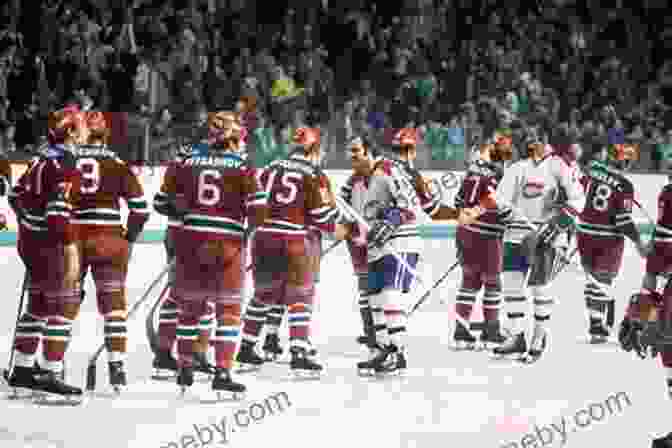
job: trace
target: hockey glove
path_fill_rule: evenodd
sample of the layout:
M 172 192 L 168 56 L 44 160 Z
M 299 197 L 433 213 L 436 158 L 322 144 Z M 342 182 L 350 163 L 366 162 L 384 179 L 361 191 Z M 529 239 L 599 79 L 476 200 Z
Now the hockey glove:
M 542 224 L 536 233 L 536 245 L 535 249 L 540 252 L 544 252 L 552 247 L 559 236 L 563 233 L 568 231 L 572 222 L 571 218 L 561 213 L 548 220 L 546 223 Z
M 2 213 L 0 213 L 0 231 L 3 231 L 8 229 L 7 222 L 7 220 L 4 214 Z
M 378 219 L 374 221 L 367 235 L 367 246 L 369 249 L 380 248 L 390 239 L 401 225 L 403 221 L 402 213 L 400 209 L 396 208 L 391 208 L 386 210 L 382 214 L 382 219 Z
M 644 322 L 635 321 L 632 323 L 631 340 L 631 345 L 641 359 L 646 359 L 650 354 L 651 358 L 657 357 L 659 344 L 662 338 L 659 323 L 655 321 L 653 322 L 648 321 Z

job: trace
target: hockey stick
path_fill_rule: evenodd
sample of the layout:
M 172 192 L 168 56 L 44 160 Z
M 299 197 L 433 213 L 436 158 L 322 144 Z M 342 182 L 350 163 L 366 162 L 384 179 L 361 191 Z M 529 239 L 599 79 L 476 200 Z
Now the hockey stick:
M 18 323 L 22 313 L 25 299 L 26 293 L 28 289 L 29 281 L 29 275 L 27 269 L 23 281 L 19 304 L 18 306 L 17 315 L 15 322 L 15 327 L 13 333 L 12 341 L 11 342 L 12 346 L 10 350 L 10 354 L 7 369 L 3 369 L 2 375 L 5 381 L 9 382 L 9 379 L 13 370 L 15 353 L 14 342 L 15 341 L 18 327 Z
M 103 342 L 89 359 L 86 374 L 86 390 L 92 393 L 95 389 L 96 383 L 96 363 L 98 358 L 107 345 Z M 152 291 L 160 282 L 172 267 L 174 263 L 173 261 L 165 266 L 158 276 L 150 285 L 141 298 L 136 302 L 133 305 L 127 314 L 127 319 L 133 316 L 138 309 L 146 300 Z
M 145 324 L 146 335 L 151 349 L 154 354 L 158 353 L 159 347 L 159 343 L 157 335 L 157 331 L 155 331 L 154 322 L 154 317 L 156 314 L 157 310 L 159 310 L 164 301 L 167 292 L 171 287 L 170 283 L 167 283 L 164 287 L 161 293 L 158 297 L 156 301 L 150 310 L 146 319 Z
M 460 262 L 459 259 L 428 289 L 426 291 L 407 313 L 405 313 L 407 318 L 410 318 L 413 313 L 428 299 L 431 294 L 448 276 L 453 270 L 459 266 Z

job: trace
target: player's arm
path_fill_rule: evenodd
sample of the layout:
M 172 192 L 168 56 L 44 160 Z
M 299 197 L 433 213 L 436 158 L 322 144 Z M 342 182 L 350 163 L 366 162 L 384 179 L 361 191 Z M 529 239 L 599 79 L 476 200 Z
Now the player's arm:
M 123 187 L 122 196 L 126 202 L 129 210 L 126 229 L 126 238 L 130 243 L 134 243 L 142 231 L 149 218 L 150 212 L 147 200 L 146 200 L 143 187 L 138 178 L 134 174 L 125 162 L 118 160 L 118 168 L 122 171 Z
M 169 218 L 179 220 L 181 217 L 178 212 L 176 204 L 177 184 L 177 178 L 178 164 L 172 164 L 165 170 L 163 181 L 159 191 L 155 195 L 153 199 L 153 208 L 158 213 Z
M 632 217 L 632 207 L 634 200 L 634 190 L 632 184 L 628 183 L 622 183 L 622 190 L 614 192 L 616 196 L 612 204 L 614 208 L 613 210 L 616 227 L 620 232 L 634 243 L 640 253 L 645 256 L 648 251 L 646 246 L 642 240 L 641 235 Z
M 331 191 L 328 178 L 325 176 L 308 176 L 304 178 L 304 186 L 306 193 L 306 200 L 305 204 L 306 208 L 308 224 L 313 226 L 323 232 L 333 234 L 337 240 L 347 239 L 351 236 L 352 230 L 352 226 L 341 223 L 344 218 L 343 214 L 338 207 Z

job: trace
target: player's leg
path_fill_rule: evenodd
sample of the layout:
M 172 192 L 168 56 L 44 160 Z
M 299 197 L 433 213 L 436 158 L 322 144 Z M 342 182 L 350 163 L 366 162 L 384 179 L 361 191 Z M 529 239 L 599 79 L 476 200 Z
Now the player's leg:
M 606 342 L 614 322 L 615 302 L 610 293 L 614 281 L 618 273 L 622 261 L 624 244 L 622 240 L 607 238 L 602 238 L 590 235 L 580 234 L 578 240 L 578 245 L 582 266 L 587 275 L 584 293 L 589 316 L 589 331 L 591 343 L 602 343 Z
M 252 248 L 254 289 L 254 295 L 247 305 L 243 315 L 242 333 L 239 351 L 236 357 L 236 361 L 246 368 L 257 369 L 265 360 L 257 354 L 256 348 L 269 313 L 271 304 L 277 303 L 278 297 L 282 295 L 286 276 L 287 266 L 286 254 L 280 241 L 272 235 L 256 232 Z
M 184 240 L 177 248 L 176 255 L 176 275 L 174 289 L 174 296 L 178 305 L 178 322 L 176 334 L 177 338 L 178 368 L 177 383 L 183 391 L 194 383 L 195 362 L 194 355 L 197 349 L 199 334 L 199 323 L 208 312 L 208 302 L 217 290 L 221 274 L 221 268 L 218 264 L 218 252 L 219 246 L 217 241 L 188 241 Z
M 84 251 L 91 265 L 91 271 L 96 287 L 96 291 L 98 310 L 104 320 L 104 332 L 105 344 L 108 356 L 108 368 L 110 385 L 117 390 L 126 385 L 127 381 L 124 365 L 127 352 L 127 321 L 128 307 L 126 289 L 126 282 L 129 258 L 129 246 L 127 240 L 120 235 L 110 234 L 103 234 L 94 238 L 87 239 L 84 243 Z
M 461 227 L 457 229 L 456 242 L 462 267 L 462 281 L 455 300 L 455 312 L 464 322 L 469 323 L 479 293 L 483 285 L 481 275 L 485 257 L 481 251 L 483 247 L 482 241 L 477 241 L 477 236 Z M 456 321 L 453 337 L 456 349 L 474 349 L 477 341 L 471 333 L 470 329 L 463 326 L 460 321 Z M 473 247 L 474 243 L 478 246 Z
M 348 247 L 357 283 L 358 295 L 358 305 L 363 332 L 363 334 L 357 338 L 358 343 L 365 345 L 370 349 L 375 347 L 375 339 L 373 319 L 369 298 L 368 279 L 368 275 L 367 250 L 366 246 L 357 246 L 348 242 Z
M 16 246 L 28 273 L 27 300 L 25 308 L 16 325 L 16 335 L 12 345 L 15 351 L 15 364 L 9 381 L 11 386 L 21 389 L 31 389 L 36 386 L 34 375 L 41 372 L 37 363 L 37 353 L 43 338 L 49 314 L 45 297 L 41 288 L 44 281 L 45 268 L 44 261 L 39 255 L 38 251 L 39 247 L 39 242 L 35 242 L 24 231 Z
M 168 288 L 165 298 L 159 307 L 158 330 L 159 348 L 153 359 L 154 378 L 163 378 L 171 375 L 177 371 L 177 362 L 172 353 L 175 344 L 178 315 L 178 308 L 173 292 L 175 280 L 175 265 L 168 272 Z M 169 228 L 164 241 L 164 246 L 166 253 L 168 263 L 172 262 L 175 256 L 174 231 Z
M 494 348 L 494 355 L 514 355 L 519 356 L 527 353 L 527 344 L 524 329 L 527 303 L 525 278 L 530 265 L 521 244 L 505 242 L 503 247 L 504 251 L 503 255 L 502 284 L 502 292 L 506 306 L 510 337 L 499 347 Z
M 284 294 L 284 300 L 288 309 L 288 315 L 290 339 L 290 350 L 291 356 L 290 367 L 295 374 L 319 375 L 323 367 L 310 357 L 312 346 L 310 341 L 312 317 L 315 297 L 314 273 L 315 269 L 305 240 L 286 240 L 287 268 L 287 279 Z
M 220 241 L 222 254 L 221 273 L 217 276 L 220 281 L 217 292 L 214 298 L 216 319 L 216 327 L 214 340 L 215 356 L 215 374 L 212 385 L 213 391 L 233 393 L 234 397 L 246 391 L 246 386 L 234 381 L 231 374 L 237 341 L 239 336 L 241 324 L 241 307 L 245 275 L 245 251 L 242 242 Z
M 529 291 L 533 301 L 534 326 L 527 358 L 530 362 L 538 360 L 542 355 L 548 345 L 548 326 L 550 322 L 554 300 L 551 293 L 550 287 L 557 260 L 559 255 L 556 249 L 551 247 L 536 253 L 531 257 L 531 272 L 529 278 Z
M 481 335 L 481 339 L 486 349 L 498 346 L 505 342 L 506 338 L 501 331 L 500 311 L 501 305 L 502 285 L 501 274 L 503 267 L 503 240 L 500 238 L 486 240 L 486 246 L 483 248 L 488 255 L 484 258 L 482 278 L 484 289 L 483 305 L 484 327 L 483 331 Z
M 43 351 L 45 362 L 44 366 L 50 373 L 45 376 L 40 389 L 47 393 L 70 396 L 81 396 L 81 389 L 64 383 L 60 378 L 63 367 L 63 360 L 71 338 L 72 328 L 75 319 L 79 313 L 81 302 L 81 298 L 79 286 L 80 270 L 79 250 L 75 244 L 64 246 L 45 243 L 39 252 L 45 264 L 40 268 L 46 271 L 40 285 L 46 300 L 49 317 L 47 321 Z

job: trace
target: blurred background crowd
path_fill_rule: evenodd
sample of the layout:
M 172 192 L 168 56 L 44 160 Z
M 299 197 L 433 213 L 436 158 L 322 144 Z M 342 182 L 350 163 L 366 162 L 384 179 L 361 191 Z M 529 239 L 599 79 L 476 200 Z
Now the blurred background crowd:
M 238 109 L 248 132 L 247 145 L 260 163 L 286 151 L 293 128 L 307 125 L 320 127 L 329 168 L 347 168 L 343 147 L 349 136 L 364 135 L 383 146 L 394 128 L 412 125 L 420 129 L 422 145 L 418 163 L 420 168 L 461 169 L 470 147 L 499 129 L 513 129 L 514 144 L 522 128 L 541 125 L 552 138 L 571 138 L 582 144 L 586 158 L 607 144 L 611 134 L 625 134 L 641 143 L 642 153 L 637 170 L 656 172 L 661 153 L 672 150 L 672 52 L 672 20 L 664 0 L 580 0 L 311 0 L 9 0 L 0 9 L 0 148 L 14 157 L 25 157 L 44 135 L 47 111 L 75 102 L 86 108 L 113 111 L 113 146 L 126 160 L 156 163 L 171 160 L 178 144 L 192 139 L 208 110 Z

